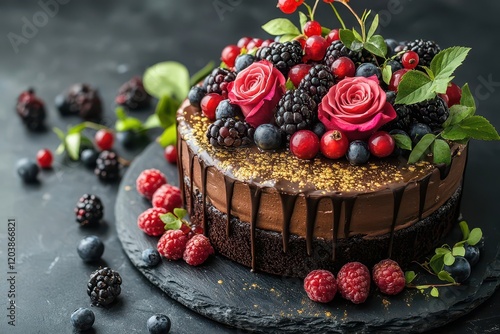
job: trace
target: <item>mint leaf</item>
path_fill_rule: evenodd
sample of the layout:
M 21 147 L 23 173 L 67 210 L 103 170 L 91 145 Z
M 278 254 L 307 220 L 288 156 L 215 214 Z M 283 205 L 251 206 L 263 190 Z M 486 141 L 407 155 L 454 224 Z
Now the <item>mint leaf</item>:
M 398 87 L 398 92 L 395 103 L 398 104 L 413 104 L 427 100 L 435 97 L 435 93 L 432 90 L 433 81 L 425 74 L 423 72 L 412 70 L 403 75 L 402 79 Z
M 301 34 L 300 30 L 289 20 L 284 18 L 278 18 L 270 21 L 263 25 L 262 29 L 271 35 L 275 36 L 288 35 L 293 35 L 297 36 Z
M 469 137 L 480 140 L 500 140 L 500 136 L 496 130 L 487 119 L 481 116 L 476 115 L 466 118 L 458 124 L 460 127 Z
M 467 240 L 470 234 L 470 231 L 468 225 L 466 221 L 461 221 L 459 224 L 459 226 L 462 232 L 463 238 L 462 240 Z
M 174 208 L 173 213 L 174 211 L 174 215 L 178 217 L 179 219 L 183 219 L 186 216 L 187 212 L 185 209 L 181 208 Z
M 386 83 L 388 86 L 390 83 L 390 81 L 392 77 L 392 68 L 386 64 L 385 64 L 382 70 L 382 78 L 385 84 Z
M 409 284 L 415 279 L 416 275 L 414 271 L 409 271 L 405 272 L 405 280 L 406 284 Z
M 433 134 L 425 134 L 415 146 L 412 151 L 408 159 L 408 164 L 412 164 L 420 160 L 425 154 L 427 150 L 435 140 L 436 136 Z
M 473 246 L 480 242 L 481 239 L 483 235 L 482 234 L 482 230 L 479 228 L 475 228 L 471 230 L 470 233 L 469 237 L 467 238 L 467 242 L 468 244 Z
M 297 36 L 298 35 L 290 34 L 286 34 L 281 36 L 280 37 L 279 41 L 282 43 L 294 40 Z M 258 48 L 253 49 L 255 50 Z
M 169 145 L 173 145 L 176 143 L 177 139 L 177 135 L 176 124 L 172 124 L 170 127 L 166 128 L 157 140 L 157 141 L 161 146 L 165 147 Z
M 431 296 L 436 298 L 439 297 L 439 292 L 437 288 L 436 287 L 432 287 L 431 292 L 430 290 L 430 294 Z
M 213 61 L 210 61 L 210 62 L 190 77 L 190 81 L 189 85 L 192 87 L 200 82 L 207 76 L 211 73 L 214 68 L 215 65 Z
M 443 128 L 446 128 L 450 126 L 455 125 L 459 123 L 466 118 L 474 115 L 475 111 L 476 110 L 472 107 L 468 107 L 463 105 L 453 105 L 449 110 L 449 115 L 445 122 L 443 124 Z
M 176 113 L 179 107 L 179 103 L 169 96 L 165 95 L 160 98 L 158 102 L 155 110 L 155 114 L 157 115 L 162 127 L 166 128 L 170 126 L 176 122 Z
M 450 266 L 455 262 L 455 258 L 451 252 L 448 253 L 443 256 L 443 261 L 445 265 Z
M 67 133 L 70 134 L 74 134 L 81 133 L 86 127 L 86 123 L 84 122 L 85 123 L 80 123 L 76 125 L 69 128 Z
M 454 141 L 459 141 L 468 139 L 468 135 L 467 132 L 462 129 L 459 124 L 450 127 L 446 127 L 441 134 L 441 137 L 447 140 Z
M 387 45 L 383 37 L 379 35 L 374 35 L 365 43 L 364 44 L 364 48 L 368 51 L 375 55 L 380 57 L 385 58 L 385 57 L 387 53 Z
M 443 270 L 438 273 L 438 277 L 440 280 L 452 283 L 455 283 L 455 281 L 447 271 L 446 271 Z
M 475 112 L 476 109 L 476 106 L 474 98 L 467 83 L 462 87 L 462 94 L 460 102 L 460 105 L 473 108 Z
M 379 16 L 380 15 L 376 14 L 373 20 L 367 35 L 367 39 L 370 40 L 371 38 L 375 33 L 378 28 L 379 22 Z
M 450 252 L 449 249 L 444 248 L 440 247 L 435 249 L 435 254 L 438 255 L 444 255 Z
M 66 134 L 65 136 L 65 132 L 60 129 L 56 127 L 54 127 L 53 130 L 53 132 L 57 135 L 60 140 L 60 141 L 64 143 Z
M 119 106 L 120 107 L 115 108 L 115 114 L 118 120 L 123 120 L 127 118 L 126 112 L 125 111 L 123 107 Z
M 447 90 L 449 82 L 453 79 L 453 77 L 445 78 L 437 77 L 433 79 L 433 82 L 431 88 L 432 92 L 436 93 L 437 94 L 445 94 Z
M 143 128 L 142 122 L 139 119 L 131 117 L 127 117 L 127 118 L 120 120 L 120 119 L 116 121 L 115 126 L 116 131 L 119 132 L 129 131 L 129 130 L 137 132 L 141 131 Z
M 67 152 L 69 156 L 72 160 L 77 160 L 79 159 L 79 155 L 81 139 L 81 133 L 77 132 L 79 133 L 74 133 L 68 134 L 65 138 L 65 147 Z
M 443 50 L 436 55 L 431 62 L 430 67 L 437 79 L 449 79 L 448 82 L 451 81 L 450 77 L 453 73 L 463 62 L 471 49 L 463 47 L 453 47 Z
M 442 270 L 444 266 L 444 262 L 443 260 L 444 256 L 442 255 L 434 255 L 429 262 L 429 265 L 434 273 L 438 273 Z
M 157 114 L 153 114 L 149 116 L 144 123 L 143 126 L 145 130 L 154 128 L 159 127 L 161 127 L 161 123 Z
M 146 90 L 149 94 L 159 99 L 166 95 L 177 99 L 178 100 L 183 100 L 188 94 L 190 86 L 190 82 L 189 73 L 187 69 L 183 64 L 176 62 L 169 61 L 156 64 L 146 70 L 143 77 L 143 83 Z
M 452 251 L 453 256 L 462 256 L 462 258 L 465 254 L 465 248 L 462 246 L 457 246 L 453 248 Z
M 440 164 L 445 163 L 443 164 L 449 165 L 451 162 L 451 150 L 448 143 L 445 141 L 441 139 L 437 139 L 433 142 L 432 146 L 433 162 L 436 164 Z
M 411 151 L 412 149 L 412 142 L 409 136 L 402 134 L 394 134 L 392 135 L 391 135 L 395 141 L 395 142 L 398 147 L 402 149 Z
M 165 230 L 177 230 L 181 228 L 182 224 L 181 220 L 180 220 L 175 216 L 173 214 L 169 212 L 169 213 L 159 215 L 159 217 L 165 225 L 165 227 L 164 225 Z
M 303 34 L 304 30 L 304 27 L 307 22 L 308 22 L 308 18 L 307 18 L 306 14 L 303 14 L 305 13 L 299 11 L 299 15 L 300 27 Z

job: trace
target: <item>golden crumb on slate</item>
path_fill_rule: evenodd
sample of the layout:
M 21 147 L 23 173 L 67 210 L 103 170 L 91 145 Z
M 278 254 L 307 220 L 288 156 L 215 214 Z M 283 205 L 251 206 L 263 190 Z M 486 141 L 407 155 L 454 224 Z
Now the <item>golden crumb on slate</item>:
M 213 160 L 223 172 L 227 173 L 242 181 L 253 181 L 263 185 L 280 189 L 292 187 L 295 191 L 312 190 L 346 192 L 362 192 L 379 190 L 395 183 L 403 183 L 418 179 L 428 174 L 433 168 L 432 164 L 424 162 L 409 166 L 397 159 L 391 160 L 386 159 L 382 160 L 373 159 L 364 166 L 352 166 L 345 159 L 333 160 L 318 158 L 311 160 L 301 160 L 293 156 L 289 151 L 273 152 L 264 152 L 255 147 L 240 148 L 231 150 L 216 148 L 209 144 L 206 135 L 209 123 L 206 117 L 195 115 L 185 116 L 184 121 L 180 123 L 179 129 L 183 139 L 190 143 L 191 147 L 198 147 L 196 154 L 207 160 Z
M 218 280 L 218 284 L 223 284 L 223 280 Z

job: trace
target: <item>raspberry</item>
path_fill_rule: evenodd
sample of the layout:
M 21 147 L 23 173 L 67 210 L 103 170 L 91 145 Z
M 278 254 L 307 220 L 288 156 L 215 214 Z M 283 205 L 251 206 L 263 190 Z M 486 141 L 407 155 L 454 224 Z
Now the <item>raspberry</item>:
M 355 304 L 359 304 L 365 302 L 368 296 L 370 288 L 370 272 L 366 266 L 359 262 L 350 262 L 343 266 L 338 273 L 337 278 L 338 289 L 344 299 L 349 300 Z
M 159 253 L 166 258 L 170 260 L 177 260 L 182 258 L 188 239 L 187 235 L 183 231 L 179 230 L 167 230 L 162 236 L 159 240 L 157 244 L 157 248 Z
M 163 208 L 168 212 L 173 212 L 174 209 L 182 206 L 182 202 L 181 193 L 179 188 L 168 184 L 163 184 L 153 195 L 152 200 L 152 204 L 154 207 Z
M 373 280 L 382 293 L 389 295 L 395 295 L 399 293 L 404 289 L 405 285 L 405 279 L 404 274 L 398 263 L 394 261 L 389 259 L 385 259 L 376 264 L 373 268 L 372 272 Z
M 184 251 L 183 258 L 189 265 L 193 266 L 197 266 L 205 262 L 209 255 L 213 254 L 214 250 L 210 243 L 208 238 L 202 234 L 196 234 L 187 242 L 186 247 Z
M 148 169 L 141 172 L 136 181 L 136 187 L 138 192 L 147 199 L 151 200 L 155 191 L 159 189 L 162 185 L 167 183 L 167 180 L 164 174 L 160 171 L 156 169 Z
M 337 291 L 337 283 L 333 274 L 326 270 L 313 270 L 308 274 L 304 280 L 304 289 L 310 299 L 317 302 L 326 303 L 330 302 L 334 297 Z
M 147 234 L 151 236 L 158 236 L 162 235 L 165 231 L 165 225 L 161 219 L 160 219 L 159 215 L 164 214 L 168 212 L 165 208 L 161 207 L 154 207 L 148 209 L 140 214 L 137 221 L 139 228 Z

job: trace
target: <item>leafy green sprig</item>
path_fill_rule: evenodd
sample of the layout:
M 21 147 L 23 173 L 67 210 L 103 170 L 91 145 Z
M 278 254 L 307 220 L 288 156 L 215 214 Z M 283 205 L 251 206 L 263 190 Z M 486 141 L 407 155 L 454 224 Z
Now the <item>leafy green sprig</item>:
M 173 211 L 168 213 L 159 215 L 160 218 L 165 225 L 165 230 L 176 230 L 181 229 L 182 225 L 186 225 L 186 226 L 190 227 L 190 225 L 184 218 L 187 214 L 187 210 L 180 208 L 175 208 Z

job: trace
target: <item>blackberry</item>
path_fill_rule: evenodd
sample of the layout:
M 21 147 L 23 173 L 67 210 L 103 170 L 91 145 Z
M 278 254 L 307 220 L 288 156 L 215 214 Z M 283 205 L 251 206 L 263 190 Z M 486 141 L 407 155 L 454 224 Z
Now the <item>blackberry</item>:
M 254 128 L 244 121 L 240 120 L 237 118 L 223 118 L 216 121 L 210 125 L 207 131 L 207 138 L 212 146 L 217 147 L 236 148 L 242 146 L 247 146 L 253 142 Z
M 16 108 L 17 113 L 24 123 L 29 130 L 36 131 L 44 129 L 44 121 L 46 117 L 46 111 L 43 103 L 35 94 L 34 89 L 30 89 L 20 94 L 17 101 Z
M 120 165 L 117 154 L 114 152 L 105 150 L 100 153 L 96 161 L 96 167 L 93 172 L 103 181 L 113 181 L 119 178 L 120 174 Z
M 382 126 L 381 130 L 388 132 L 395 129 L 399 129 L 407 132 L 411 124 L 412 124 L 411 111 L 406 105 L 394 105 L 394 108 L 398 116 L 393 120 L 389 122 Z
M 315 115 L 314 111 L 316 107 L 316 103 L 315 102 L 304 89 L 298 88 L 300 89 L 287 91 L 278 103 L 275 115 L 275 123 L 286 136 L 288 141 L 292 135 L 299 130 L 310 129 L 315 121 Z
M 63 95 L 59 95 L 56 99 L 55 103 L 61 115 L 77 115 L 86 120 L 99 120 L 102 113 L 102 104 L 98 92 L 94 88 L 87 84 L 75 84 L 69 88 L 67 92 Z
M 227 87 L 229 83 L 235 80 L 236 74 L 233 72 L 223 68 L 215 68 L 212 72 L 207 78 L 206 84 L 206 89 L 207 93 L 215 93 L 220 94 L 224 96 L 227 96 L 228 91 Z
M 440 97 L 438 96 L 433 99 L 425 101 L 415 104 L 407 106 L 411 112 L 412 123 L 422 123 L 428 125 L 433 131 L 442 129 L 442 124 L 445 122 L 449 115 L 449 110 L 445 101 Z
M 300 83 L 298 88 L 305 90 L 318 106 L 322 99 L 328 91 L 334 84 L 334 77 L 331 72 L 329 67 L 321 64 L 317 64 L 310 69 L 308 74 L 304 77 Z
M 405 51 L 410 50 L 416 52 L 419 56 L 419 66 L 429 66 L 432 60 L 441 50 L 439 46 L 433 41 L 426 40 L 420 39 L 411 42 L 407 42 L 404 48 Z
M 127 82 L 122 85 L 119 90 L 118 95 L 115 100 L 117 104 L 125 107 L 130 110 L 138 110 L 145 109 L 149 107 L 151 102 L 151 96 L 147 93 L 145 89 L 141 77 L 134 77 Z
M 93 305 L 98 306 L 106 306 L 110 304 L 120 295 L 121 291 L 122 278 L 119 273 L 107 267 L 96 270 L 92 273 L 89 280 L 87 284 L 87 294 L 89 295 Z
M 303 49 L 298 41 L 291 41 L 283 43 L 276 42 L 264 47 L 259 48 L 256 54 L 256 58 L 262 60 L 267 60 L 274 64 L 275 68 L 276 67 L 286 78 L 290 69 L 290 68 L 302 62 L 303 53 Z
M 324 58 L 323 59 L 323 63 L 330 68 L 334 61 L 339 58 L 344 56 L 349 58 L 358 66 L 362 63 L 376 63 L 376 58 L 370 53 L 364 49 L 362 51 L 356 52 L 349 49 L 339 40 L 336 40 L 328 47 Z
M 74 210 L 76 217 L 76 222 L 83 226 L 87 225 L 91 225 L 97 223 L 101 220 L 103 216 L 103 212 L 104 208 L 100 198 L 95 195 L 89 194 L 84 194 L 79 200 Z

